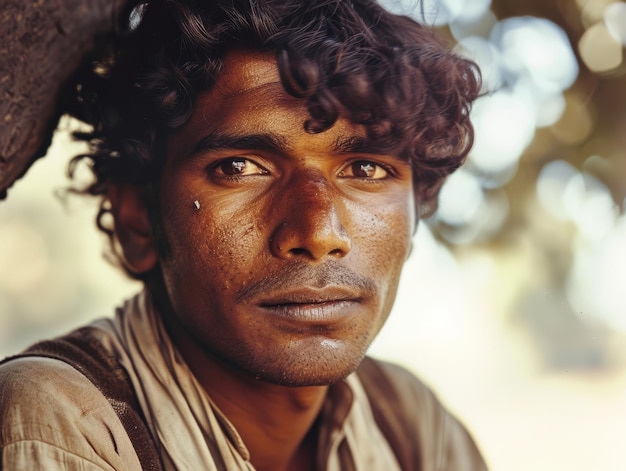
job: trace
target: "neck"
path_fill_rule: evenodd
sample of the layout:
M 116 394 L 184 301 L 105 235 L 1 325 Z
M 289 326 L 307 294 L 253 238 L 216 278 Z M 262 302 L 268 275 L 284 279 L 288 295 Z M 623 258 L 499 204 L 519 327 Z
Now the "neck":
M 305 387 L 295 388 L 271 384 L 232 370 L 229 366 L 206 356 L 202 359 L 191 352 L 183 354 L 197 378 L 214 402 L 236 428 L 250 452 L 251 461 L 257 470 L 305 470 L 314 463 L 317 444 L 317 432 L 315 424 L 327 392 L 327 386 Z

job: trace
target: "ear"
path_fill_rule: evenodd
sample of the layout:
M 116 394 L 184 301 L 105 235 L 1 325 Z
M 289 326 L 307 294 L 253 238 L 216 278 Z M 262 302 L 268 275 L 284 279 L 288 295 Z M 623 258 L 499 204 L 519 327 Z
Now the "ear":
M 125 265 L 131 272 L 138 274 L 146 273 L 156 266 L 158 262 L 158 255 L 153 238 L 149 214 L 139 187 L 131 184 L 111 184 L 108 191 L 108 198 L 111 204 L 111 212 L 114 218 L 114 229 L 116 238 L 121 247 Z

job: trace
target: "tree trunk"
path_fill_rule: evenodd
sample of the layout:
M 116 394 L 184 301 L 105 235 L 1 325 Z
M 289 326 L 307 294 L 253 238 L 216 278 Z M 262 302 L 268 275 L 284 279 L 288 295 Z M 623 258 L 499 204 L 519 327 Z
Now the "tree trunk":
M 95 37 L 112 29 L 127 0 L 0 0 L 0 199 L 6 196 L 6 191 L 29 167 L 35 159 L 45 154 L 58 120 L 56 100 L 63 85 L 77 67 L 84 56 L 94 44 Z

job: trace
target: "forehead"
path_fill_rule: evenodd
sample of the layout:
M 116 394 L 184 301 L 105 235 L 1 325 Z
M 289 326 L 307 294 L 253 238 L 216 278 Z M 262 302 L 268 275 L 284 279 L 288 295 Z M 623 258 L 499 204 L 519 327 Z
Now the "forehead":
M 235 50 L 228 53 L 224 59 L 223 66 L 213 87 L 206 91 L 199 93 L 196 102 L 196 115 L 201 114 L 206 125 L 213 120 L 219 121 L 221 127 L 227 126 L 230 118 L 256 114 L 271 115 L 281 110 L 288 110 L 292 113 L 301 114 L 302 118 L 299 122 L 300 127 L 308 117 L 305 101 L 288 94 L 282 85 L 276 59 L 274 53 L 243 50 Z
M 261 130 L 261 125 L 265 128 L 274 128 L 276 132 L 289 130 L 281 116 L 286 109 L 297 115 L 300 129 L 307 116 L 304 102 L 288 95 L 283 89 L 274 55 L 269 53 L 235 50 L 227 54 L 216 82 L 209 90 L 199 93 L 196 100 L 194 111 L 189 122 L 180 130 L 179 135 L 201 134 L 219 132 L 239 132 L 244 125 L 248 131 Z M 294 125 L 293 115 L 289 124 Z
M 266 87 L 274 88 L 278 87 L 282 92 L 282 88 L 274 54 L 266 52 L 234 50 L 227 54 L 224 60 L 223 66 L 217 81 L 212 90 L 213 94 L 218 94 L 226 97 L 239 95 Z
M 170 137 L 168 149 L 174 156 L 183 154 L 190 151 L 189 147 L 201 136 L 225 134 L 249 134 L 270 132 L 283 136 L 286 141 L 305 137 L 316 140 L 317 144 L 336 139 L 340 136 L 366 136 L 363 127 L 341 118 L 327 131 L 313 136 L 304 131 L 304 123 L 310 117 L 304 100 L 290 95 L 283 89 L 274 53 L 235 50 L 231 52 L 225 57 L 222 69 L 213 87 L 197 96 L 194 111 L 188 123 Z

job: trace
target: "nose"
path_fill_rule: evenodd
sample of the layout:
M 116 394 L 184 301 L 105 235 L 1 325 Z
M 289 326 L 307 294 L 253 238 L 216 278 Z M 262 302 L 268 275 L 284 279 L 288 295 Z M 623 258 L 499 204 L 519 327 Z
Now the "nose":
M 351 248 L 351 241 L 348 233 L 342 223 L 342 214 L 345 210 L 339 196 L 325 177 L 318 175 L 306 174 L 299 178 L 294 178 L 288 183 L 289 187 L 281 194 L 279 222 L 272 235 L 270 243 L 272 253 L 279 258 L 288 259 L 301 258 L 313 261 L 319 261 L 328 256 L 337 258 L 341 258 L 348 254 Z

